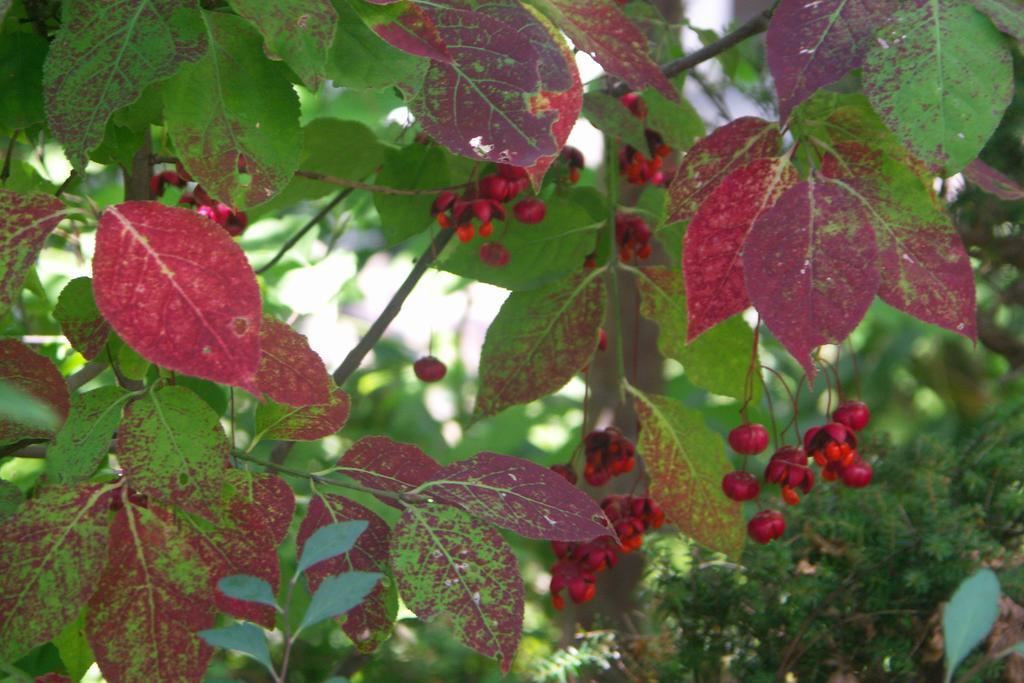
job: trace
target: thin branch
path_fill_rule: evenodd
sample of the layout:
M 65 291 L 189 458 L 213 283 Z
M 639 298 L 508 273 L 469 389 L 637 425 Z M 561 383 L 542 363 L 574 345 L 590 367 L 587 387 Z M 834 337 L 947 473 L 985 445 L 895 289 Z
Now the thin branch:
M 69 390 L 73 392 L 80 388 L 99 375 L 108 367 L 107 363 L 95 361 L 85 365 L 78 371 L 67 377 L 67 383 Z
M 343 187 L 370 191 L 375 193 L 391 195 L 411 196 L 434 195 L 444 191 L 465 190 L 467 183 L 460 184 L 430 189 L 400 189 L 387 186 L 371 184 L 353 180 L 332 176 L 313 171 L 297 170 L 294 175 Z
M 767 30 L 769 22 L 774 11 L 773 7 L 752 18 L 732 32 L 694 52 L 681 58 L 669 62 L 661 66 L 662 73 L 668 78 L 675 76 L 717 56 L 750 37 L 761 33 Z M 631 91 L 627 83 L 619 83 L 610 92 L 617 97 Z
M 5 184 L 7 180 L 10 176 L 11 162 L 14 152 L 17 137 L 20 132 L 18 129 L 11 132 L 2 166 L 0 169 L 0 184 Z
M 262 274 L 278 263 L 295 244 L 327 215 L 332 210 L 349 195 L 354 191 L 354 188 L 347 188 L 337 193 L 334 198 L 310 219 L 307 223 L 284 242 L 277 253 L 265 264 L 259 268 L 255 270 L 255 274 Z
M 334 372 L 333 377 L 335 384 L 340 388 L 358 368 L 363 359 L 383 335 L 389 325 L 399 312 L 406 299 L 423 275 L 452 238 L 455 231 L 451 229 L 442 229 L 436 235 L 387 305 L 366 333 Z
M 20 441 L 20 442 L 4 447 L 0 450 L 0 457 L 13 456 L 11 457 L 41 459 L 46 457 L 47 446 L 43 443 L 31 443 L 24 445 L 27 441 Z

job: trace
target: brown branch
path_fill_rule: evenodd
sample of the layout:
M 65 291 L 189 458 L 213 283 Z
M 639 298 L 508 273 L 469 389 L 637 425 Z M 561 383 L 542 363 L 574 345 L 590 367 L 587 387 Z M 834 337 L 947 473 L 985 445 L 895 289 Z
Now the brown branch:
M 387 186 L 371 184 L 333 176 L 313 171 L 297 170 L 294 175 L 306 178 L 353 189 L 367 190 L 375 193 L 391 195 L 412 196 L 434 195 L 444 191 L 465 190 L 467 183 L 429 189 L 400 189 Z
M 87 364 L 78 371 L 67 377 L 67 383 L 69 391 L 73 392 L 80 388 L 99 375 L 108 367 L 106 363 L 95 361 Z

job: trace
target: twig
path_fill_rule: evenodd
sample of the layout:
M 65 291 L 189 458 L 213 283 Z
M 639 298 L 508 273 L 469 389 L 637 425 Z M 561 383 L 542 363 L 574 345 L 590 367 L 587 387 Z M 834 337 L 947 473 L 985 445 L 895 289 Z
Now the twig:
M 20 132 L 18 129 L 11 132 L 2 167 L 0 167 L 0 184 L 4 184 L 10 176 L 11 162 L 16 142 L 17 137 Z
M 72 169 L 67 177 L 57 189 L 54 194 L 55 197 L 59 197 L 65 192 L 72 182 L 77 176 L 77 172 L 73 169 Z
M 371 184 L 353 180 L 332 176 L 313 171 L 297 170 L 294 175 L 348 188 L 365 190 L 381 194 L 411 196 L 433 195 L 445 191 L 463 190 L 467 185 L 466 183 L 431 189 L 403 189 L 380 185 Z
M 255 270 L 255 274 L 262 274 L 278 263 L 293 246 L 333 209 L 350 194 L 354 191 L 354 188 L 347 188 L 337 193 L 334 198 L 312 217 L 307 223 L 284 242 L 278 251 L 266 264 Z
M 336 385 L 341 387 L 359 366 L 363 359 L 379 340 L 391 322 L 397 315 L 408 296 L 423 275 L 452 238 L 455 231 L 451 229 L 442 229 L 436 235 L 387 305 L 362 338 L 333 373 L 333 378 Z
M 67 377 L 67 384 L 70 391 L 75 391 L 83 386 L 103 372 L 108 367 L 106 363 L 95 361 L 87 364 L 78 371 Z

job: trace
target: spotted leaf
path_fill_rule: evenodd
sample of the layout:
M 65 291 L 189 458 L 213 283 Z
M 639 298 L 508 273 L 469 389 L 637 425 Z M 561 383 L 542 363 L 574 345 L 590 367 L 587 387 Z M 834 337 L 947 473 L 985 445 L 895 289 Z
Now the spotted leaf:
M 299 407 L 280 404 L 272 401 L 257 406 L 256 415 L 256 430 L 259 438 L 298 441 L 315 441 L 335 433 L 343 427 L 348 418 L 350 407 L 350 399 L 347 393 L 340 389 L 334 388 L 327 402 Z
M 120 423 L 123 410 L 131 395 L 119 386 L 108 386 L 72 396 L 68 418 L 56 435 L 46 454 L 46 468 L 49 481 L 57 483 L 68 484 L 89 478 L 107 458 L 114 435 Z
M 322 359 L 310 347 L 306 338 L 286 324 L 265 314 L 260 330 L 260 362 L 255 378 L 255 382 L 260 391 L 279 403 L 299 407 L 326 403 L 330 400 L 332 383 Z
M 47 237 L 62 219 L 65 212 L 62 202 L 54 197 L 40 193 L 26 195 L 9 190 L 0 189 L 0 313 L 5 312 L 19 295 L 29 271 L 35 263 Z
M 95 359 L 102 351 L 110 335 L 110 325 L 101 315 L 95 301 L 91 278 L 81 277 L 72 280 L 62 289 L 53 312 L 54 318 L 60 323 L 62 331 L 74 349 L 90 360 Z
M 340 458 L 335 470 L 352 478 L 367 487 L 399 493 L 408 492 L 433 478 L 442 466 L 415 445 L 397 442 L 383 436 L 368 436 L 360 439 Z M 381 500 L 396 507 L 401 507 L 394 499 L 381 496 Z
M 52 409 L 61 423 L 68 416 L 70 400 L 68 389 L 64 379 L 55 365 L 50 359 L 35 352 L 17 339 L 0 339 L 0 380 L 35 397 Z M 54 432 L 42 427 L 25 424 L 0 417 L 0 443 L 7 443 L 27 438 L 48 438 Z

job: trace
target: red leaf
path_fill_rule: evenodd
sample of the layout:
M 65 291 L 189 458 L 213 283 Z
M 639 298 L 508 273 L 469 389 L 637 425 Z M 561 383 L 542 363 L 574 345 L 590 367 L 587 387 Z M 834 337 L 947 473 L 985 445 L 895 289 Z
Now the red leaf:
M 785 121 L 793 108 L 823 86 L 835 82 L 854 69 L 860 68 L 867 52 L 873 43 L 875 31 L 889 20 L 900 4 L 895 0 L 821 0 L 817 2 L 802 0 L 782 0 L 773 14 L 766 36 L 766 57 L 779 98 L 780 120 Z
M 254 274 L 240 247 L 216 223 L 192 211 L 164 206 L 158 203 L 132 201 L 108 208 L 101 217 L 93 265 L 95 298 L 100 311 L 126 343 L 151 362 L 175 371 L 256 391 L 253 380 L 259 361 L 260 293 Z
M 350 397 L 341 389 L 334 389 L 328 402 L 300 407 L 292 407 L 271 402 L 257 406 L 256 415 L 256 428 L 259 438 L 305 441 L 319 440 L 340 430 L 347 421 L 350 409 Z
M 54 318 L 60 323 L 62 331 L 76 351 L 89 360 L 96 358 L 102 351 L 109 337 L 110 326 L 100 313 L 96 305 L 90 277 L 80 277 L 70 281 L 61 292 L 53 312 Z
M 444 505 L 409 506 L 393 531 L 390 556 L 395 579 L 404 601 L 424 621 L 446 616 L 457 639 L 482 654 L 500 659 L 502 670 L 506 672 L 510 669 L 522 632 L 524 589 L 515 556 L 507 543 L 494 528 L 456 508 Z
M 684 158 L 669 188 L 669 222 L 690 220 L 702 204 L 722 181 L 732 172 L 762 157 L 772 157 L 778 154 L 781 143 L 781 136 L 777 124 L 753 117 L 743 117 L 723 126 L 693 145 Z
M 536 51 L 528 42 L 521 39 L 513 27 L 479 12 L 433 6 L 427 10 L 436 24 L 452 58 L 451 64 L 432 61 L 420 90 L 409 105 L 426 132 L 454 152 L 465 156 L 528 167 L 542 157 L 557 153 L 552 127 L 558 114 L 553 108 L 540 109 L 530 100 L 543 90 L 539 72 L 542 64 Z
M 215 620 L 213 596 L 208 585 L 207 567 L 189 541 L 190 534 L 186 526 L 167 510 L 139 507 L 127 502 L 114 519 L 110 532 L 109 563 L 88 606 L 86 621 L 86 634 L 103 676 L 112 683 L 143 681 L 150 683 L 200 682 L 214 650 L 196 635 L 197 631 L 213 627 Z
M 311 588 L 314 592 L 325 578 L 350 570 L 377 572 L 389 575 L 388 557 L 391 534 L 390 528 L 377 514 L 345 497 L 331 494 L 319 494 L 312 499 L 297 536 L 297 555 L 301 556 L 305 543 L 314 532 L 322 527 L 339 522 L 354 520 L 365 520 L 370 525 L 358 538 L 351 551 L 316 564 L 305 571 Z M 343 629 L 361 652 L 370 653 L 390 636 L 397 612 L 397 594 L 393 581 L 380 581 L 363 602 L 352 609 L 340 620 Z
M 330 400 L 332 381 L 321 358 L 310 348 L 306 337 L 293 330 L 290 326 L 268 315 L 264 315 L 260 331 L 260 361 L 255 380 L 256 387 L 276 402 L 298 407 L 326 403 Z
M 1015 181 L 980 160 L 976 159 L 969 164 L 963 172 L 968 181 L 976 185 L 986 192 L 1007 201 L 1015 201 L 1024 200 L 1024 188 Z
M 834 184 L 811 181 L 800 183 L 784 193 L 772 207 L 759 216 L 749 234 L 743 253 L 743 264 L 746 284 L 751 300 L 768 327 L 811 377 L 816 373 L 810 355 L 812 350 L 822 344 L 843 341 L 862 319 L 879 288 L 876 242 L 869 215 L 857 200 Z
M 450 64 L 452 59 L 435 23 L 423 9 L 409 2 L 397 16 L 389 16 L 387 21 L 378 21 L 373 12 L 366 11 L 355 3 L 354 5 L 376 34 L 391 45 L 410 54 Z
M 70 408 L 70 397 L 64 378 L 50 359 L 35 352 L 17 339 L 0 339 L 0 379 L 34 396 L 51 407 L 62 423 L 66 419 Z M 10 442 L 26 438 L 47 438 L 54 433 L 43 429 L 34 428 L 4 419 L 0 416 L 0 443 Z
M 441 466 L 419 448 L 411 444 L 400 443 L 383 436 L 368 436 L 360 439 L 340 458 L 336 469 L 367 487 L 400 493 L 409 491 L 430 480 L 441 470 Z M 392 498 L 380 497 L 383 502 L 401 508 L 400 504 Z
M 0 525 L 0 661 L 14 661 L 32 648 L 58 635 L 77 615 L 96 589 L 105 562 L 109 524 L 108 515 L 112 486 L 94 484 L 90 485 L 47 487 Z
M 255 474 L 233 469 L 226 473 L 231 488 L 222 508 L 226 513 L 212 529 L 192 534 L 189 539 L 207 568 L 209 588 L 218 609 L 231 615 L 273 628 L 275 620 L 275 610 L 270 606 L 229 598 L 216 589 L 217 583 L 226 576 L 241 574 L 255 576 L 264 580 L 275 589 L 279 582 L 279 565 L 276 548 L 286 534 L 294 511 L 295 501 L 292 489 L 282 480 L 274 475 Z
M 646 36 L 630 22 L 615 3 L 604 0 L 552 0 L 551 4 L 559 11 L 565 20 L 560 25 L 577 47 L 591 55 L 607 72 L 623 80 L 635 90 L 642 90 L 649 85 L 674 101 L 679 99 L 678 93 L 649 55 Z
M 65 211 L 63 203 L 54 197 L 40 193 L 25 195 L 9 190 L 0 190 L 0 312 L 6 310 L 19 294 L 27 274 L 37 259 L 47 237 L 64 217 Z
M 741 253 L 748 234 L 756 218 L 766 209 L 773 205 L 781 193 L 796 184 L 799 175 L 787 158 L 763 158 L 730 173 L 703 203 L 684 234 L 683 269 L 686 286 L 688 317 L 687 343 L 713 326 L 750 306 L 743 278 Z
M 439 471 L 419 490 L 428 496 L 461 507 L 473 516 L 530 538 L 575 542 L 583 542 L 605 535 L 615 536 L 606 517 L 590 496 L 568 482 L 559 474 L 523 459 L 484 451 L 468 460 L 451 464 Z

